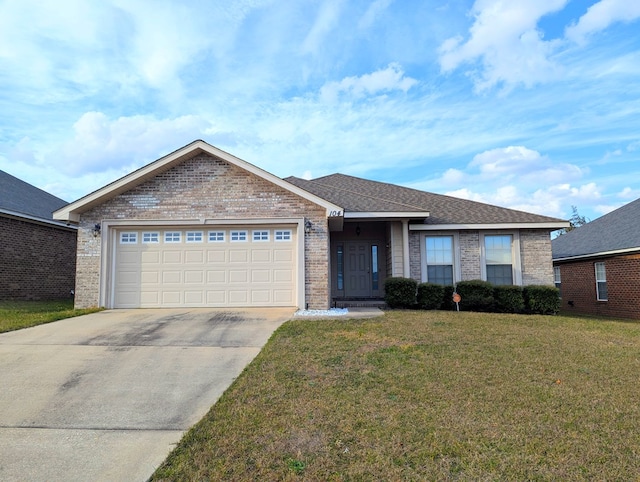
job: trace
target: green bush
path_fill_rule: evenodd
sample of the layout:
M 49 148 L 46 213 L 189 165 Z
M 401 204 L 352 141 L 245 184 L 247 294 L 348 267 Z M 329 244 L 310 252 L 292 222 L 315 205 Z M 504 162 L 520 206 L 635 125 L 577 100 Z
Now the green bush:
M 523 290 L 521 286 L 505 285 L 500 285 L 498 286 L 494 286 L 495 311 L 501 313 L 519 313 L 523 312 L 525 305 L 524 306 Z
M 415 280 L 408 278 L 393 277 L 385 280 L 385 303 L 391 308 L 411 308 L 415 307 L 416 303 L 417 282 Z
M 532 285 L 523 287 L 523 293 L 526 312 L 534 314 L 557 314 L 560 309 L 560 292 L 555 286 Z
M 454 302 L 453 303 L 454 286 L 448 285 L 443 287 L 443 301 L 441 307 L 442 310 L 455 310 L 456 306 Z
M 442 306 L 444 299 L 444 286 L 442 285 L 431 283 L 422 283 L 417 286 L 417 300 L 418 308 L 430 310 L 438 309 Z
M 471 280 L 469 281 L 462 281 L 457 284 L 456 289 L 457 293 L 461 296 L 461 300 L 459 304 L 461 309 L 467 311 L 478 311 L 489 312 L 493 310 L 495 302 L 493 294 L 494 288 L 492 284 L 486 281 L 478 280 Z

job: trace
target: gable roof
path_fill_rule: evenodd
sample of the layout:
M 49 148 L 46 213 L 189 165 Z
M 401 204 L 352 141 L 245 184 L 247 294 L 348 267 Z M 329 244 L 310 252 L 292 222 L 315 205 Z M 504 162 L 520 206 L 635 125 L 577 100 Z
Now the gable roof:
M 54 218 L 75 222 L 79 221 L 81 214 L 117 195 L 127 191 L 148 180 L 195 156 L 203 153 L 215 157 L 238 167 L 325 208 L 327 212 L 334 211 L 341 211 L 342 208 L 305 190 L 299 188 L 249 163 L 211 145 L 201 140 L 197 140 L 89 194 L 54 212 Z
M 312 180 L 306 180 L 294 177 L 284 178 L 289 182 L 344 207 L 346 217 L 358 217 L 358 213 L 386 212 L 429 213 L 424 219 L 424 225 L 436 225 L 440 228 L 449 227 L 502 227 L 509 226 L 557 229 L 568 226 L 568 222 L 555 218 L 500 207 L 483 203 L 418 190 L 382 182 L 368 180 L 342 174 L 334 174 Z
M 57 224 L 53 220 L 53 212 L 58 209 L 67 204 L 67 202 L 5 172 L 0 170 L 0 212 L 11 216 Z
M 574 229 L 552 240 L 552 256 L 554 260 L 598 256 L 640 250 L 640 199 L 627 204 L 582 226 Z

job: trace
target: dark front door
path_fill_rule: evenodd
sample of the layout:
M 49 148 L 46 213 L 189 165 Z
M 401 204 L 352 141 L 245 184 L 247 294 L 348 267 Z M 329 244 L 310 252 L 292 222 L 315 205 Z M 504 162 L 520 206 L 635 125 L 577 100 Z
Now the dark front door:
M 347 242 L 345 245 L 346 257 L 345 270 L 345 297 L 368 297 L 372 296 L 371 278 L 371 243 L 363 242 Z

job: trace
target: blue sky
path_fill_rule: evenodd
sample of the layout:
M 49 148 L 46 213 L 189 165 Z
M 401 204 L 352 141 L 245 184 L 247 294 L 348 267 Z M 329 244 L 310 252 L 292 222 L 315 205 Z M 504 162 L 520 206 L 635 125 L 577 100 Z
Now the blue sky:
M 191 0 L 179 1 L 99 0 L 0 0 L 0 168 L 70 202 L 198 138 L 280 176 L 316 177 L 339 172 L 568 219 L 572 205 L 591 220 L 640 196 L 640 2 L 625 0 L 381 0 L 365 1 Z

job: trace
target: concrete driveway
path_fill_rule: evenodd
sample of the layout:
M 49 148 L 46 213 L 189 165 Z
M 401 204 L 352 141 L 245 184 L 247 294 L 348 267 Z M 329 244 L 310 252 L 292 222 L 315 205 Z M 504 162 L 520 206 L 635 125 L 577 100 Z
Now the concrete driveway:
M 0 480 L 59 481 L 84 480 L 145 481 L 166 457 L 187 429 L 200 419 L 261 349 L 276 328 L 293 315 L 294 309 L 254 309 L 242 310 L 177 309 L 173 310 L 111 310 L 0 335 Z

